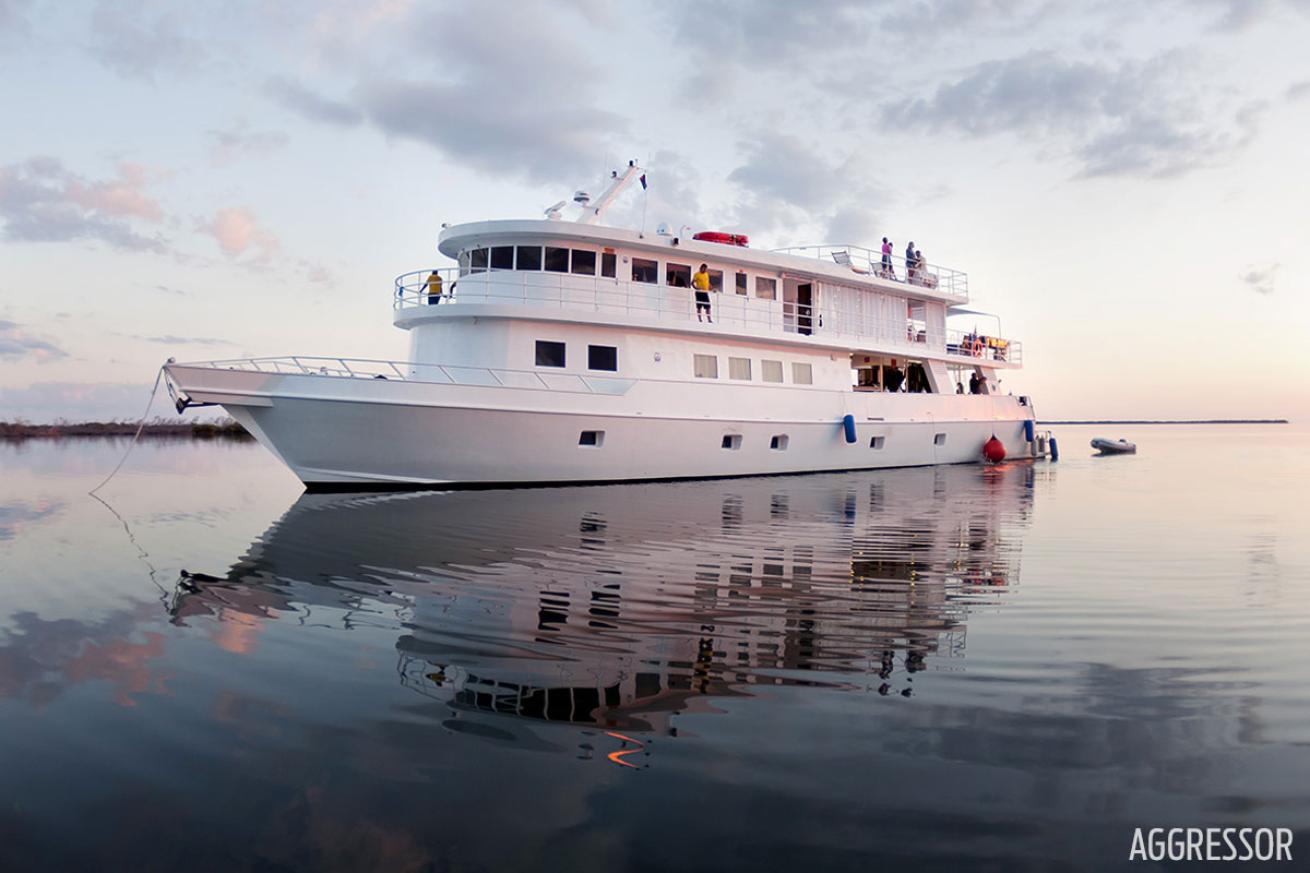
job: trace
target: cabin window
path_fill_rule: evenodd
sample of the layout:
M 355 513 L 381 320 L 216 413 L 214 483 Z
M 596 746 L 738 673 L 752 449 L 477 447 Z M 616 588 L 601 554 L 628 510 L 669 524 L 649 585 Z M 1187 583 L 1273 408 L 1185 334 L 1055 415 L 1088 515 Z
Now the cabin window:
M 558 367 L 562 368 L 566 366 L 566 345 L 562 342 L 537 340 L 535 348 L 535 362 L 537 366 Z
M 544 250 L 544 270 L 552 272 L 568 272 L 569 252 L 568 248 L 552 247 L 547 246 Z
M 690 287 L 691 271 L 690 266 L 671 263 L 666 264 L 666 284 L 670 286 L 679 287 Z
M 584 250 L 572 250 L 572 257 L 571 272 L 575 274 L 586 275 L 595 275 L 596 265 L 596 252 Z
M 873 436 L 870 441 L 870 449 L 880 450 L 884 448 L 885 442 L 885 436 Z
M 616 254 L 613 252 L 604 252 L 601 257 L 601 274 L 603 277 L 616 278 Z
M 541 270 L 542 264 L 542 247 L 538 246 L 517 246 L 517 264 L 516 269 L 520 271 L 536 271 Z
M 742 296 L 748 296 L 748 277 L 746 273 L 742 272 L 737 272 L 735 278 L 735 293 Z
M 721 293 L 723 290 L 723 271 L 719 270 L 711 269 L 708 270 L 710 289 L 712 291 Z
M 775 278 L 756 276 L 756 298 L 772 300 L 776 299 L 776 287 L 777 283 Z
M 470 253 L 470 273 L 486 272 L 488 265 L 488 250 L 483 247 L 478 249 L 473 249 Z
M 729 378 L 736 380 L 745 380 L 749 381 L 751 378 L 751 360 L 748 358 L 743 358 L 729 357 Z
M 609 346 L 588 345 L 588 368 L 592 370 L 609 371 L 617 371 L 617 348 Z
M 694 357 L 694 376 L 697 378 L 703 378 L 718 379 L 717 356 L 696 354 Z
M 780 383 L 784 382 L 782 361 L 772 360 L 761 360 L 761 366 L 762 378 L 764 382 Z
M 788 448 L 789 440 L 788 435 L 783 434 L 772 436 L 770 442 L 770 449 L 780 451 L 784 451 Z
M 585 430 L 580 433 L 578 445 L 582 447 L 593 447 L 598 448 L 603 445 L 605 431 Z
M 724 435 L 721 442 L 721 447 L 726 450 L 740 450 L 742 442 L 742 436 L 739 434 L 731 434 L 729 435 Z
M 514 269 L 514 247 L 510 246 L 500 246 L 491 248 L 490 253 L 490 267 L 494 270 L 510 270 Z
M 947 433 L 936 433 L 934 436 L 934 445 L 939 447 L 946 445 Z
M 632 258 L 632 281 L 635 282 L 654 284 L 658 282 L 658 265 L 656 261 L 637 258 Z
M 808 363 L 793 362 L 792 367 L 792 382 L 795 384 L 802 384 L 807 385 L 812 384 L 812 365 Z

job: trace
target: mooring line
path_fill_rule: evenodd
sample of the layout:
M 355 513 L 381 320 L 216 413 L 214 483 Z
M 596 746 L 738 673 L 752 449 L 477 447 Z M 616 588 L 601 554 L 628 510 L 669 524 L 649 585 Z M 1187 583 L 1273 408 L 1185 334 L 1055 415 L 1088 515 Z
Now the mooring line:
M 106 485 L 119 471 L 130 455 L 142 433 L 159 387 L 164 373 L 164 367 L 160 366 L 147 405 L 140 420 L 136 431 L 123 456 L 108 476 L 94 488 L 87 493 L 94 497 L 98 491 Z

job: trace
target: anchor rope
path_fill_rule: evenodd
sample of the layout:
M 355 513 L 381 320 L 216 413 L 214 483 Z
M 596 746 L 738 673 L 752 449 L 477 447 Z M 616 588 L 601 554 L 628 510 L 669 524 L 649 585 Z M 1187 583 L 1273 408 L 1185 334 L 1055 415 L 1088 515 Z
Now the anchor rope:
M 118 463 L 104 480 L 87 493 L 94 497 L 97 491 L 104 487 L 119 471 L 127 460 L 142 433 L 165 371 L 162 365 L 158 371 L 145 409 L 141 417 L 134 435 L 126 450 Z

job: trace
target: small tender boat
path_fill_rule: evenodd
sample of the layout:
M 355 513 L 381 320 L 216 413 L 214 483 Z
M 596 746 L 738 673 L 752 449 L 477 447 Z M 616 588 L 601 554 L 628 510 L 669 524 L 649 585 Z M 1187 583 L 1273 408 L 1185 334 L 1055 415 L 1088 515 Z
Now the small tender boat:
M 1090 441 L 1090 446 L 1102 454 L 1133 454 L 1138 450 L 1135 444 L 1123 439 L 1115 440 L 1111 440 L 1103 438 L 1095 438 Z

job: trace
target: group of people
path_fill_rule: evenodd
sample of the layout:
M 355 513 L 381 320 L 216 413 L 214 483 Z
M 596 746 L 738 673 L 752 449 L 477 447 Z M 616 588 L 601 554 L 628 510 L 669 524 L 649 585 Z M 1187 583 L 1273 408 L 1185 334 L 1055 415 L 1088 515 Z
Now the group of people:
M 921 251 L 915 248 L 915 244 L 912 240 L 906 247 L 904 258 L 907 276 L 907 281 L 913 282 L 918 278 L 925 275 L 926 262 Z M 880 268 L 877 274 L 882 278 L 897 280 L 897 276 L 894 268 L 892 255 L 894 244 L 887 237 L 883 237 L 881 251 L 882 255 Z
M 986 382 L 986 377 L 981 375 L 975 371 L 970 376 L 968 393 L 974 395 L 980 395 L 984 393 L 984 386 Z M 957 382 L 956 394 L 964 394 L 965 391 L 963 383 Z

